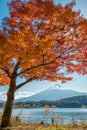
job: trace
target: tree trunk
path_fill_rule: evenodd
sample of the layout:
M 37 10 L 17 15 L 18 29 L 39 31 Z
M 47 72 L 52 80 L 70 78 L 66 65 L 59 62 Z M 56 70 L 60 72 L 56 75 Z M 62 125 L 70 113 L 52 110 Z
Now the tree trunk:
M 12 112 L 12 107 L 14 99 L 15 90 L 16 86 L 16 80 L 17 79 L 13 78 L 11 80 L 9 89 L 7 93 L 7 99 L 6 103 L 2 117 L 1 126 L 2 127 L 6 127 L 10 125 L 10 120 Z

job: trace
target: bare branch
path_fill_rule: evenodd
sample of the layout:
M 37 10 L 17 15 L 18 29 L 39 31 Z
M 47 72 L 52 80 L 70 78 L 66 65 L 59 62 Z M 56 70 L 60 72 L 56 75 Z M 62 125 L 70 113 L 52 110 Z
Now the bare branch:
M 17 86 L 16 87 L 15 92 L 17 90 L 29 82 L 30 82 L 37 77 L 34 77 L 36 76 L 33 77 L 28 79 L 22 83 Z
M 14 77 L 14 75 L 17 76 L 17 71 L 19 67 L 20 63 L 20 60 L 23 58 L 20 58 L 18 62 L 16 64 L 14 68 L 12 76 L 13 75 Z
M 7 76 L 11 78 L 12 74 L 10 72 L 8 67 L 6 66 L 1 69 L 4 70 L 7 75 Z

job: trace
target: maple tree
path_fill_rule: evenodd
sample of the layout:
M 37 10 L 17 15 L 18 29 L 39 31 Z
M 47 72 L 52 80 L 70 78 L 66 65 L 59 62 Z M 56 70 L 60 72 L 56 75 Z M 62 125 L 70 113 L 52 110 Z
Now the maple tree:
M 5 127 L 9 125 L 10 125 L 10 120 L 14 98 L 14 93 L 20 88 L 24 85 L 34 80 L 48 80 L 52 81 L 61 80 L 63 83 L 67 81 L 72 79 L 72 77 L 67 77 L 69 76 L 67 75 L 72 73 L 77 72 L 82 75 L 87 74 L 87 19 L 81 16 L 79 11 L 73 11 L 73 7 L 76 3 L 72 2 L 64 6 L 60 5 L 62 4 L 55 5 L 53 1 L 51 0 L 31 0 L 27 1 L 17 0 L 13 0 L 12 2 L 8 4 L 10 12 L 10 17 L 8 18 L 6 17 L 3 21 L 3 28 L 0 32 L 0 85 L 8 85 L 9 89 L 7 93 L 7 99 L 5 107 L 2 118 L 1 126 Z M 23 78 L 27 79 L 23 82 L 21 82 L 18 86 L 16 83 L 17 77 Z

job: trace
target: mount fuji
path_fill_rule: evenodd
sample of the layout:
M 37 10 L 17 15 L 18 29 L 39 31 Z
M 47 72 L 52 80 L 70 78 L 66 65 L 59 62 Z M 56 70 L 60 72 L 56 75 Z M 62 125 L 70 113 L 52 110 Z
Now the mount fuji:
M 24 98 L 22 98 L 15 101 L 19 102 L 34 101 L 46 100 L 49 101 L 54 101 L 66 98 L 70 97 L 79 96 L 86 95 L 87 97 L 87 93 L 84 93 L 72 90 L 66 89 L 61 88 L 61 87 L 56 85 L 56 86 L 49 87 L 49 88 L 34 95 Z

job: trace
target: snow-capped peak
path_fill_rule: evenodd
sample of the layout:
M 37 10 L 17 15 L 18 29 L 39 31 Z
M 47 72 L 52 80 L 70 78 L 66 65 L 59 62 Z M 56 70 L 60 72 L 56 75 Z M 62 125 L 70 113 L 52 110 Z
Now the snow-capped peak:
M 61 86 L 62 85 L 56 84 L 55 85 L 48 88 L 48 90 L 67 90 Z

